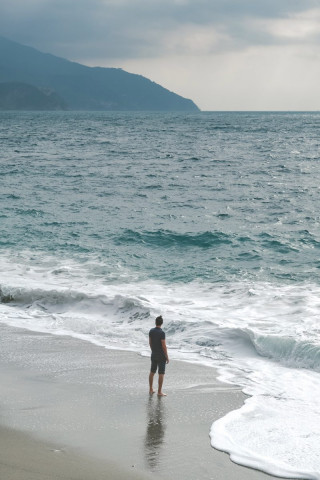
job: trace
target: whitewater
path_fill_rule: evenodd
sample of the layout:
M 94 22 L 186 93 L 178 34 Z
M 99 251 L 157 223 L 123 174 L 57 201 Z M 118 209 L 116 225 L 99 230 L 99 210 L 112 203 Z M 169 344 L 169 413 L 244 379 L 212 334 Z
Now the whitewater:
M 320 239 L 318 206 L 319 198 L 319 143 L 320 113 L 218 113 L 172 114 L 55 112 L 51 113 L 4 113 L 0 114 L 1 172 L 0 321 L 10 325 L 58 335 L 70 335 L 109 348 L 130 350 L 149 355 L 146 338 L 156 315 L 163 314 L 171 358 L 212 366 L 218 369 L 221 380 L 240 386 L 248 396 L 243 407 L 208 426 L 213 447 L 229 453 L 233 461 L 283 477 L 320 479 L 320 458 L 317 450 L 320 437 L 320 332 L 319 323 L 320 301 L 319 255 Z

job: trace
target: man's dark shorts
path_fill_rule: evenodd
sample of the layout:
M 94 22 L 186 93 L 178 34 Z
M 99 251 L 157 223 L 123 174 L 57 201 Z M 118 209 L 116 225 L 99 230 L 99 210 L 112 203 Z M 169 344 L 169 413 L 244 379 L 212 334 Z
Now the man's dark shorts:
M 156 373 L 158 367 L 158 374 L 165 374 L 165 372 L 166 360 L 162 358 L 153 358 L 151 355 L 151 371 L 152 373 Z

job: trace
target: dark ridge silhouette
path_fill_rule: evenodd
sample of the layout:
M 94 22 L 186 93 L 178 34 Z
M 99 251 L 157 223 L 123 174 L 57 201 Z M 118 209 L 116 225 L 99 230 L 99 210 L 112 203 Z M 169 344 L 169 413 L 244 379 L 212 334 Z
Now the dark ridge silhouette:
M 62 103 L 60 108 L 67 108 L 73 110 L 99 110 L 174 111 L 200 111 L 192 100 L 186 99 L 168 90 L 140 75 L 132 74 L 116 68 L 89 67 L 49 54 L 43 53 L 33 48 L 19 44 L 4 38 L 0 36 L 0 83 L 18 83 L 36 87 L 39 91 L 44 93 L 46 88 L 53 92 Z
M 31 85 L 15 82 L 9 82 L 7 83 L 0 83 L 0 110 L 66 110 L 66 103 L 52 90 L 48 89 L 41 89 Z

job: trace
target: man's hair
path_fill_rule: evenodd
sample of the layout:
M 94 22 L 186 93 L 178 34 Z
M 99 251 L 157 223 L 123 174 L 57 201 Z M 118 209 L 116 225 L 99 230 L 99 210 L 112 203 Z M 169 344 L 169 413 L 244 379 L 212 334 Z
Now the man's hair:
M 155 321 L 156 325 L 157 326 L 161 326 L 163 323 L 163 319 L 161 315 L 157 317 Z

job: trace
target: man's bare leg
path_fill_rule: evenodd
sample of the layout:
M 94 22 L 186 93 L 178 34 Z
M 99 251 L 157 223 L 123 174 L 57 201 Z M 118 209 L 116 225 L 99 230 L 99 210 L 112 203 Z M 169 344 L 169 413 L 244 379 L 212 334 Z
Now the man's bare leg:
M 149 393 L 152 394 L 154 393 L 153 387 L 153 383 L 154 373 L 152 372 L 150 372 L 149 377 Z
M 162 392 L 162 387 L 164 378 L 164 374 L 159 374 L 158 387 L 158 396 L 166 396 L 166 394 Z

